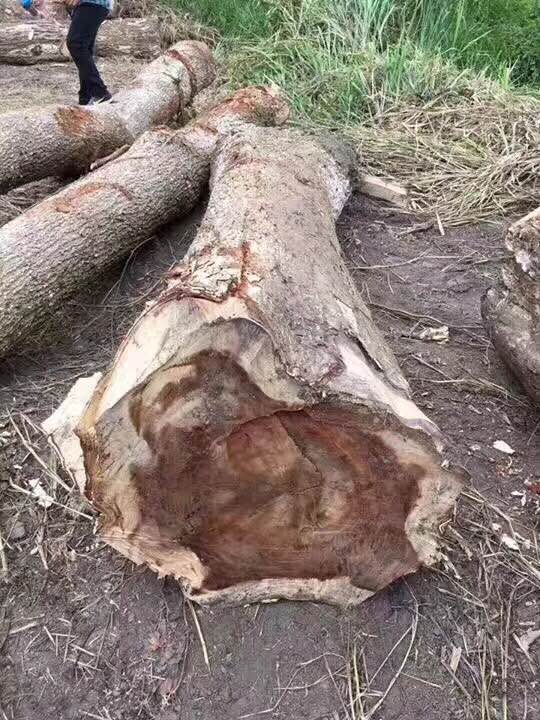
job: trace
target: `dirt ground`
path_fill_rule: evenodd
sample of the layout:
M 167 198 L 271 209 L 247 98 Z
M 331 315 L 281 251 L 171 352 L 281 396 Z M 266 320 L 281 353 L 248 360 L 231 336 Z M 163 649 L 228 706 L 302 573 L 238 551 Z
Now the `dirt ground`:
M 178 585 L 132 565 L 95 538 L 91 510 L 57 483 L 55 462 L 36 426 L 60 403 L 75 379 L 105 368 L 125 331 L 157 287 L 161 274 L 184 255 L 202 212 L 161 232 L 95 286 L 84 290 L 64 309 L 42 347 L 29 348 L 0 366 L 0 523 L 7 567 L 0 585 L 0 720 L 91 719 L 106 720 L 238 720 L 252 716 L 288 720 L 418 720 L 495 720 L 540 718 L 540 639 L 529 642 L 540 627 L 540 558 L 535 536 L 540 520 L 540 417 L 496 356 L 482 329 L 479 308 L 481 295 L 497 275 L 503 255 L 502 225 L 454 229 L 442 236 L 436 227 L 415 230 L 415 219 L 358 195 L 353 197 L 338 224 L 339 236 L 352 273 L 407 375 L 416 403 L 439 424 L 450 445 L 452 458 L 470 478 L 453 517 L 440 528 L 445 561 L 395 584 L 356 609 L 346 612 L 324 605 L 281 602 L 233 609 L 200 610 L 185 602 Z M 2 76 L 0 92 L 11 86 L 11 102 L 22 106 L 36 100 L 22 68 L 18 90 Z M 73 95 L 68 65 L 47 91 L 51 100 Z M 420 330 L 443 325 L 449 328 L 448 343 L 418 340 Z M 42 508 L 28 492 L 34 479 L 59 503 Z M 516 452 L 509 456 L 493 448 L 495 440 L 504 440 Z M 52 69 L 30 69 L 47 78 Z
M 0 112 L 55 103 L 77 103 L 78 85 L 78 76 L 75 66 L 71 63 L 47 63 L 42 65 L 24 66 L 9 66 L 0 64 L 0 95 L 1 101 Z M 99 59 L 98 64 L 101 73 L 111 92 L 117 91 L 134 78 L 144 62 L 125 58 L 117 59 Z

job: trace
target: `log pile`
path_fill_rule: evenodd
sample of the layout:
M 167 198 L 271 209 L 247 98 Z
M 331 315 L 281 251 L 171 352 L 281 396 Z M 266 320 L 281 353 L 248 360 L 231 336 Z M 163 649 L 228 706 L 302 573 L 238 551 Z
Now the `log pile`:
M 540 403 L 540 207 L 510 226 L 504 242 L 511 256 L 504 264 L 500 284 L 488 290 L 482 301 L 482 315 L 487 329 L 495 347 L 505 362 L 521 383 L 524 389 L 534 402 Z
M 241 122 L 213 148 L 210 199 L 203 224 L 185 260 L 168 274 L 164 291 L 142 314 L 121 345 L 113 365 L 101 380 L 96 376 L 83 385 L 89 397 L 70 397 L 68 407 L 86 407 L 79 420 L 59 411 L 47 428 L 100 516 L 100 533 L 106 542 L 131 559 L 181 581 L 192 599 L 202 604 L 221 602 L 235 604 L 280 598 L 317 600 L 347 606 L 359 603 L 390 582 L 438 558 L 434 531 L 458 494 L 458 480 L 440 465 L 440 437 L 436 426 L 410 400 L 406 380 L 363 303 L 342 260 L 334 224 L 350 192 L 353 156 L 335 140 L 316 141 L 289 130 L 264 129 Z M 74 452 L 73 424 L 83 450 Z
M 68 27 L 67 23 L 62 23 L 51 20 L 0 24 L 0 63 L 8 64 L 27 65 L 50 62 L 68 62 L 71 58 L 66 46 Z M 160 30 L 158 20 L 153 18 L 130 19 L 126 18 L 104 23 L 98 35 L 95 54 L 99 57 L 130 57 L 142 59 L 156 58 L 160 52 Z
M 64 300 L 74 294 L 86 278 L 97 275 L 127 255 L 159 227 L 190 211 L 201 198 L 207 186 L 212 154 L 219 140 L 234 129 L 238 122 L 281 122 L 284 117 L 284 103 L 271 92 L 254 88 L 241 91 L 179 131 L 162 128 L 146 132 L 125 153 L 35 206 L 0 229 L 0 305 L 3 309 L 0 319 L 0 356 L 6 356 L 37 327 L 47 322 Z M 35 257 L 40 257 L 39 270 L 35 269 Z
M 194 41 L 183 41 L 172 47 L 160 57 L 146 66 L 130 86 L 114 95 L 111 102 L 89 107 L 53 106 L 0 114 L 0 192 L 5 192 L 18 185 L 50 176 L 73 176 L 85 171 L 96 160 L 107 156 L 125 145 L 131 145 L 137 137 L 151 127 L 170 122 L 182 113 L 184 106 L 191 101 L 197 92 L 211 83 L 215 74 L 215 65 L 206 44 Z
M 334 224 L 351 192 L 356 157 L 336 136 L 311 137 L 281 126 L 289 114 L 285 102 L 271 89 L 247 88 L 203 112 L 184 128 L 154 127 L 170 122 L 215 75 L 210 51 L 199 42 L 182 43 L 148 66 L 136 82 L 107 105 L 91 108 L 45 108 L 0 116 L 0 189 L 52 175 L 62 178 L 95 168 L 0 228 L 0 357 L 9 356 L 46 326 L 57 308 L 86 282 L 123 258 L 160 227 L 192 209 L 211 185 L 205 218 L 185 259 L 168 273 L 161 291 L 131 328 L 106 374 L 79 381 L 45 427 L 71 473 L 99 515 L 99 532 L 105 541 L 132 560 L 178 579 L 197 603 L 243 603 L 279 598 L 319 600 L 345 606 L 357 604 L 394 580 L 438 559 L 436 529 L 456 498 L 460 484 L 441 462 L 442 441 L 438 429 L 410 399 L 408 384 L 350 277 L 340 252 Z

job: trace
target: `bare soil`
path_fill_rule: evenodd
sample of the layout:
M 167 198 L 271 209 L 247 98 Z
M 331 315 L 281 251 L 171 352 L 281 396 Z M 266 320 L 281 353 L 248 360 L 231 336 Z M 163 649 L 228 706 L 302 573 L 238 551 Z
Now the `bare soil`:
M 437 226 L 415 230 L 416 220 L 356 194 L 339 221 L 339 236 L 353 275 L 410 380 L 414 399 L 439 425 L 449 441 L 452 458 L 470 478 L 455 515 L 439 529 L 446 558 L 436 569 L 425 570 L 396 583 L 358 608 L 345 613 L 324 605 L 281 602 L 233 609 L 198 610 L 185 601 L 178 585 L 134 566 L 94 537 L 92 511 L 55 481 L 56 461 L 36 427 L 60 402 L 75 379 L 106 368 L 123 334 L 157 288 L 161 274 L 184 255 L 203 211 L 163 231 L 68 305 L 39 344 L 0 366 L 0 524 L 7 568 L 0 583 L 0 719 L 7 720 L 80 719 L 237 720 L 248 717 L 313 720 L 371 717 L 375 720 L 540 718 L 540 639 L 526 647 L 526 632 L 540 630 L 540 563 L 534 538 L 540 521 L 540 417 L 494 352 L 483 330 L 479 311 L 481 295 L 494 281 L 505 253 L 502 243 L 503 224 L 453 229 L 442 236 Z M 418 339 L 421 330 L 444 325 L 449 327 L 448 343 Z M 44 509 L 28 491 L 35 479 L 58 503 Z M 495 440 L 504 440 L 515 452 L 509 456 L 492 447 Z M 58 85 L 56 99 L 76 90 Z
M 5 112 L 33 106 L 57 103 L 76 103 L 78 94 L 78 76 L 76 68 L 71 62 L 25 66 L 9 66 L 0 64 L 0 97 L 2 101 L 0 112 Z M 103 78 L 112 93 L 117 91 L 134 78 L 144 63 L 139 60 L 132 60 L 124 58 L 100 59 L 97 63 Z

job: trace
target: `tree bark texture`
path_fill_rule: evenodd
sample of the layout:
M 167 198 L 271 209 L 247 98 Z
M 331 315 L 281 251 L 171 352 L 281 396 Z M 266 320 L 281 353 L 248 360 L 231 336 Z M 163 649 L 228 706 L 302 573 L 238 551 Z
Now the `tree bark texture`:
M 108 374 L 98 384 L 78 426 L 87 474 L 86 494 L 101 514 L 101 534 L 108 543 L 133 560 L 182 581 L 195 601 L 241 603 L 276 598 L 321 600 L 345 606 L 361 602 L 374 591 L 437 557 L 434 532 L 459 490 L 455 477 L 440 466 L 438 429 L 409 399 L 407 382 L 356 289 L 340 253 L 334 224 L 349 194 L 353 155 L 333 140 L 315 141 L 293 131 L 247 127 L 223 140 L 213 166 L 211 196 L 204 221 L 186 259 L 170 273 L 166 290 L 140 317 L 124 341 Z
M 76 293 L 82 284 L 120 260 L 161 226 L 191 210 L 202 196 L 207 186 L 212 155 L 220 137 L 233 130 L 237 122 L 282 122 L 287 115 L 286 104 L 272 92 L 255 88 L 238 92 L 231 98 L 181 130 L 158 129 L 147 132 L 124 154 L 32 208 L 0 229 L 0 357 L 16 350 L 19 343 L 27 339 L 35 328 L 44 325 L 64 299 Z
M 513 256 L 503 265 L 501 282 L 495 287 L 488 290 L 482 301 L 482 315 L 489 334 L 496 349 L 508 366 L 519 380 L 527 393 L 533 401 L 540 404 L 540 207 L 511 226 L 506 234 L 505 245 Z
M 112 101 L 90 107 L 68 106 L 51 106 L 7 113 L 0 115 L 0 192 L 5 192 L 15 186 L 52 175 L 69 176 L 80 174 L 88 168 L 93 161 L 110 154 L 123 145 L 131 145 L 136 138 L 149 128 L 172 121 L 192 99 L 197 92 L 212 82 L 215 72 L 214 60 L 207 46 L 196 41 L 185 41 L 179 43 L 144 68 L 131 85 L 115 94 Z
M 68 24 L 45 20 L 34 22 L 26 22 L 0 25 L 0 63 L 26 65 L 49 62 L 67 62 L 71 59 L 66 43 Z M 151 18 L 143 19 L 126 19 L 105 22 L 99 32 L 96 47 L 97 57 L 107 57 L 122 56 L 146 59 L 156 58 L 160 53 L 160 37 L 158 20 Z

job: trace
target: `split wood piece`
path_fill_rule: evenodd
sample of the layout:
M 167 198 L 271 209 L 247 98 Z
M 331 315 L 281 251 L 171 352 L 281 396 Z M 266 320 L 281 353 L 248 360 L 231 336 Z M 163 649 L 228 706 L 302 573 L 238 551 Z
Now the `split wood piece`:
M 30 65 L 49 62 L 67 62 L 72 59 L 65 43 L 69 25 L 48 20 L 42 20 L 35 22 L 26 22 L 0 25 L 0 63 L 22 65 Z M 126 19 L 105 22 L 99 32 L 96 47 L 97 57 L 107 57 L 122 56 L 145 59 L 156 58 L 160 53 L 160 34 L 158 21 L 154 18 Z
M 386 181 L 379 177 L 367 174 L 361 174 L 359 177 L 359 191 L 367 196 L 384 200 L 398 207 L 408 209 L 408 194 L 406 189 L 392 182 Z
M 183 41 L 172 47 L 158 59 L 147 65 L 129 87 L 115 94 L 112 101 L 90 107 L 66 106 L 51 106 L 11 112 L 0 115 L 0 192 L 4 192 L 15 186 L 51 175 L 62 176 L 77 175 L 87 169 L 96 159 L 109 155 L 121 145 L 130 144 L 148 128 L 172 121 L 197 92 L 211 83 L 215 74 L 215 63 L 207 46 L 197 41 Z
M 495 287 L 488 290 L 482 301 L 482 314 L 486 328 L 496 349 L 510 369 L 520 381 L 523 387 L 533 401 L 540 403 L 540 207 L 511 226 L 506 234 L 505 245 L 512 255 L 503 265 L 501 282 Z
M 207 188 L 211 158 L 219 139 L 234 129 L 239 122 L 283 122 L 288 113 L 287 106 L 273 91 L 257 88 L 249 88 L 238 92 L 231 98 L 181 130 L 158 129 L 145 133 L 126 153 L 37 205 L 0 229 L 0 357 L 7 355 L 49 321 L 63 300 L 77 293 L 83 284 L 120 260 L 163 225 L 192 210 Z
M 456 477 L 441 467 L 438 429 L 408 398 L 408 386 L 393 355 L 376 327 L 345 266 L 336 236 L 335 222 L 349 194 L 353 156 L 334 140 L 315 141 L 293 131 L 247 128 L 223 141 L 213 168 L 211 195 L 205 219 L 185 260 L 171 273 L 166 291 L 141 315 L 125 339 L 108 374 L 100 382 L 78 426 L 88 478 L 85 493 L 101 514 L 100 531 L 105 541 L 131 559 L 183 582 L 194 601 L 241 603 L 277 598 L 320 600 L 345 606 L 359 603 L 391 581 L 437 559 L 435 531 L 459 492 Z

